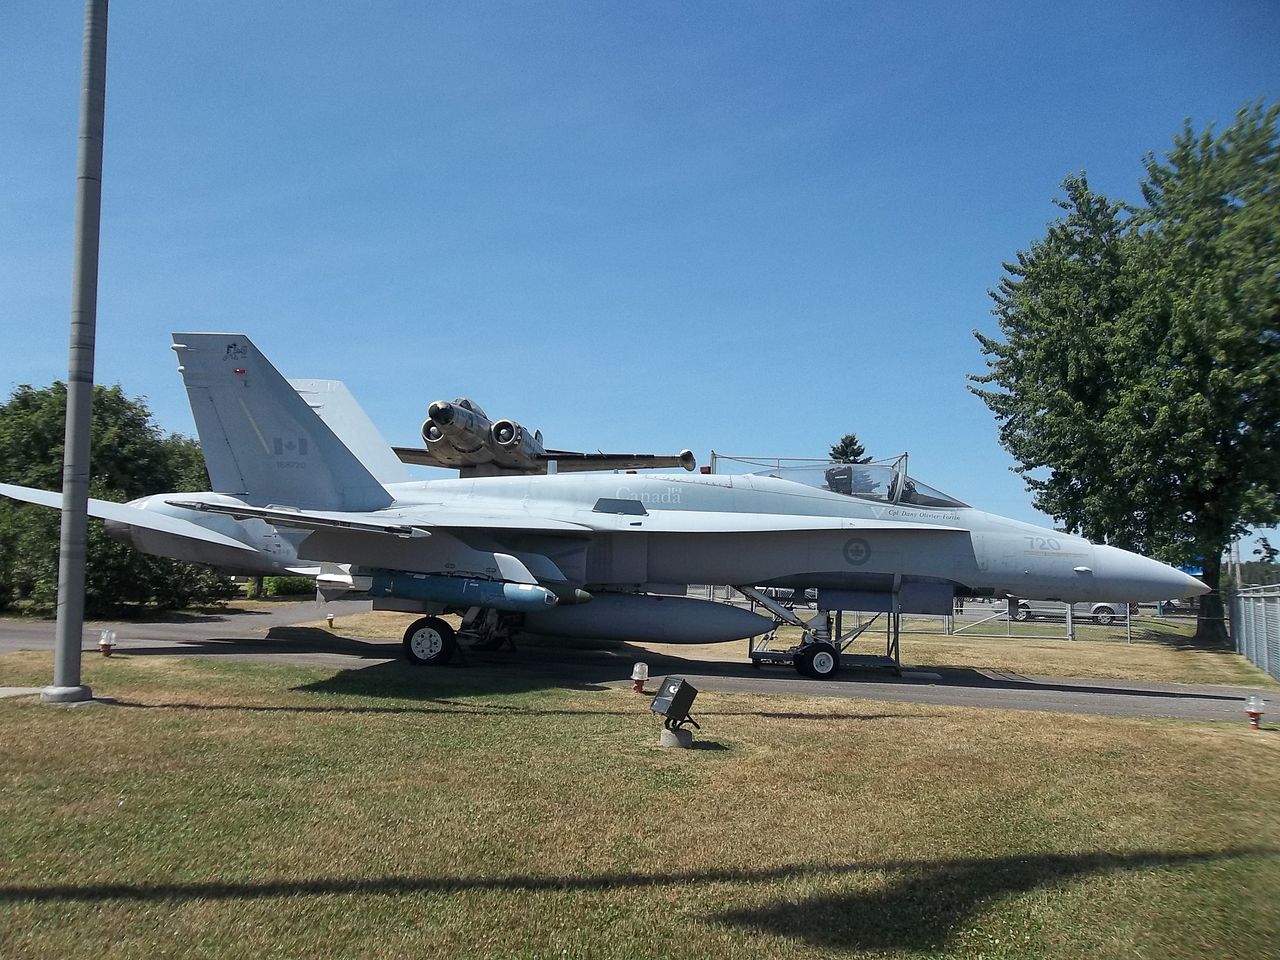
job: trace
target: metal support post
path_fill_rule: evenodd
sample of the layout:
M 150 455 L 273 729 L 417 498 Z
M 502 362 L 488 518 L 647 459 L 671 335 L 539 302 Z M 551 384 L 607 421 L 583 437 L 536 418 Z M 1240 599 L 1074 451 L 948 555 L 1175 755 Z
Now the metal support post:
M 81 683 L 81 645 L 83 632 L 92 395 L 93 391 L 105 99 L 108 0 L 86 0 L 77 180 L 77 198 L 65 436 L 57 616 L 53 684 L 42 691 L 41 699 L 49 704 L 91 700 L 91 689 Z

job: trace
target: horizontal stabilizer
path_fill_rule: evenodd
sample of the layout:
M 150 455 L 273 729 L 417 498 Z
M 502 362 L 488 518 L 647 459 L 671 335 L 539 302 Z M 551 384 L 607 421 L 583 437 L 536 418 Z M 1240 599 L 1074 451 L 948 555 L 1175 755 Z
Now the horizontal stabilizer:
M 245 551 L 256 555 L 258 551 L 249 545 L 186 520 L 119 503 L 90 498 L 88 502 L 88 515 L 107 521 L 156 531 L 196 541 Z M 0 483 L 0 494 L 20 501 L 60 510 L 62 506 L 62 494 L 9 484 Z

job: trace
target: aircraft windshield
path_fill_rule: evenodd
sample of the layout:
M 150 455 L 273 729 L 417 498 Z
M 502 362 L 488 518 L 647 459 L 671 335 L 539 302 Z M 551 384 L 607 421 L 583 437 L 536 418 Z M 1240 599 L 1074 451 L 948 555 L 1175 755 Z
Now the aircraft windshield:
M 757 476 L 769 476 L 801 483 L 820 489 L 873 501 L 939 508 L 955 508 L 969 506 L 907 475 L 900 468 L 900 460 L 888 463 L 844 464 L 832 463 L 785 467 L 756 472 Z

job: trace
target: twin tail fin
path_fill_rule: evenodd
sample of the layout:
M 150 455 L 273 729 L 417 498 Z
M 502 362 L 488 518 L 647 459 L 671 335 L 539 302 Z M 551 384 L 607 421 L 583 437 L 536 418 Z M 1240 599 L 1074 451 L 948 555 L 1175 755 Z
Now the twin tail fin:
M 173 341 L 214 492 L 236 496 L 253 503 L 349 511 L 369 511 L 389 506 L 394 498 L 246 336 L 239 334 L 175 333 Z

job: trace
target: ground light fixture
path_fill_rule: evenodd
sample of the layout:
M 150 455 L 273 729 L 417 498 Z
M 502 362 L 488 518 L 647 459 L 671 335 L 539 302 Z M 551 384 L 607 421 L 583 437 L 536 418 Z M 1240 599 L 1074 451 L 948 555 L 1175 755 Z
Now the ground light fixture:
M 690 717 L 690 708 L 698 692 L 688 681 L 678 677 L 666 677 L 649 708 L 664 717 L 664 730 L 659 743 L 668 746 L 691 747 L 693 738 L 692 732 L 686 729 L 686 724 L 700 730 L 700 725 Z
M 649 670 L 647 664 L 643 662 L 637 662 L 633 667 L 631 678 L 633 681 L 633 689 L 635 693 L 641 694 L 645 693 L 644 686 L 649 677 Z
M 1255 730 L 1259 730 L 1259 721 L 1265 709 L 1265 702 L 1261 696 L 1253 695 L 1246 700 L 1245 711 L 1248 716 L 1251 729 Z

